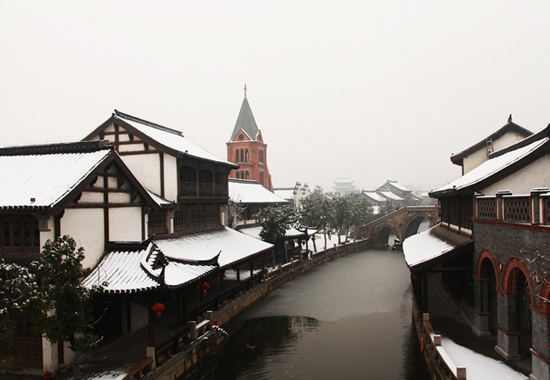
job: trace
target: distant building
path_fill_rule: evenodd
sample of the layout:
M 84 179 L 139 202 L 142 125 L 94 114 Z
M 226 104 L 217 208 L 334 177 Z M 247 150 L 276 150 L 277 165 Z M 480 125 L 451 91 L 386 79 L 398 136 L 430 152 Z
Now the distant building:
M 397 206 L 402 207 L 406 205 L 411 206 L 418 205 L 422 204 L 423 198 L 412 191 L 405 186 L 397 182 L 398 181 L 387 180 L 387 182 L 375 190 L 387 199 L 392 202 L 392 206 L 396 207 Z
M 342 196 L 356 192 L 357 192 L 356 188 L 354 184 L 355 181 L 350 178 L 338 178 L 334 181 L 334 185 L 333 189 L 335 194 Z
M 245 96 L 234 128 L 230 140 L 226 143 L 227 147 L 227 160 L 238 165 L 239 168 L 231 171 L 229 178 L 251 180 L 256 181 L 262 185 L 270 191 L 273 191 L 271 176 L 267 164 L 267 144 L 264 143 L 262 134 L 256 123 L 245 93 Z
M 301 201 L 305 198 L 311 194 L 311 190 L 309 188 L 308 183 L 303 185 L 297 181 L 294 187 L 283 187 L 274 189 L 275 194 L 284 199 L 288 201 L 297 210 L 301 209 Z

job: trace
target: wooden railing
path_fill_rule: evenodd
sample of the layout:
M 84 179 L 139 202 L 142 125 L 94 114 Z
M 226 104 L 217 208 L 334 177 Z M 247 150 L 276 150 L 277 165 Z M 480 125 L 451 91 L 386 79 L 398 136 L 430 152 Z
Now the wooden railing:
M 424 355 L 430 369 L 434 372 L 434 378 L 449 380 L 466 380 L 466 367 L 458 366 L 454 363 L 446 351 L 441 345 L 441 335 L 435 334 L 434 330 L 431 324 L 428 313 L 420 313 L 416 301 L 413 296 L 413 317 L 420 340 L 421 350 Z
M 213 196 L 220 197 L 228 197 L 228 185 L 220 183 L 200 183 L 192 182 L 180 181 L 179 186 L 179 193 L 181 197 L 209 197 Z

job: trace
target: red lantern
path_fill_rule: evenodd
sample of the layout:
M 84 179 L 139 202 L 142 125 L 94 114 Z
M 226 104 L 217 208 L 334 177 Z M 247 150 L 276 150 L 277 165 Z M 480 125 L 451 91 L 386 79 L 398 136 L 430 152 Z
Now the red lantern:
M 315 235 L 313 235 L 312 237 L 311 235 L 311 240 L 314 241 L 315 241 Z
M 218 278 L 222 278 L 224 274 L 223 271 L 217 271 L 215 274 L 216 277 Z
M 208 291 L 210 289 L 210 285 L 206 282 L 204 282 L 203 287 L 204 290 Z
M 161 317 L 163 310 L 164 312 L 165 306 L 165 305 L 161 303 L 155 303 L 152 307 L 152 311 L 156 313 L 157 317 Z
M 239 266 L 238 264 L 233 264 L 232 267 L 233 270 L 236 271 L 238 270 Z

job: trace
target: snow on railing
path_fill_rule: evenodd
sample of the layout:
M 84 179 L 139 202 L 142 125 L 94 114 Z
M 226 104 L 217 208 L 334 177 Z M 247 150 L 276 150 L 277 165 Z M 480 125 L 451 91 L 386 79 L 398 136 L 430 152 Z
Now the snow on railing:
M 419 332 L 421 336 L 421 351 L 429 357 L 434 368 L 439 374 L 438 378 L 454 380 L 467 380 L 466 367 L 462 366 L 458 366 L 454 363 L 445 349 L 441 344 L 441 335 L 435 333 L 433 328 L 429 319 L 429 313 L 421 313 L 422 319 Z
M 494 220 L 513 223 L 528 223 L 534 225 L 550 225 L 550 188 L 534 188 L 530 194 L 513 194 L 509 191 L 500 191 L 494 196 L 477 196 L 475 199 L 475 215 L 477 219 Z

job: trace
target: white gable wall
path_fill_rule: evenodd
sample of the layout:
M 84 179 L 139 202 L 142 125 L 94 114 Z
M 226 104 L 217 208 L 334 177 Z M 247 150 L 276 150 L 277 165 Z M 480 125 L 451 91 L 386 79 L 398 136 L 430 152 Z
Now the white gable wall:
M 85 258 L 82 264 L 84 268 L 93 268 L 99 260 L 104 251 L 104 220 L 103 209 L 82 208 L 84 209 L 66 209 L 60 223 L 60 232 L 61 236 L 66 235 L 70 235 L 76 242 L 78 246 L 85 248 Z
M 493 195 L 500 190 L 508 190 L 515 194 L 529 194 L 532 189 L 538 187 L 550 187 L 550 155 L 547 154 L 539 159 L 509 176 L 498 182 L 485 188 L 481 192 L 486 195 Z
M 177 177 L 178 179 L 177 168 L 177 161 L 176 157 L 164 153 L 164 171 L 165 191 L 164 198 L 168 200 L 173 202 L 177 202 L 178 188 Z
M 122 159 L 129 169 L 145 188 L 161 196 L 160 165 L 160 159 L 159 154 L 144 154 L 142 155 L 128 155 L 122 156 Z
M 484 162 L 488 160 L 487 153 L 485 145 L 484 147 L 463 158 L 463 168 L 464 174 L 470 171 Z M 504 134 L 504 135 L 493 141 L 493 151 L 497 151 L 503 148 L 513 144 L 523 139 L 524 137 L 515 132 L 511 131 Z
M 109 209 L 109 241 L 130 241 L 137 242 L 141 241 L 142 233 L 142 225 L 141 221 L 142 217 L 141 212 L 141 207 L 118 207 Z

